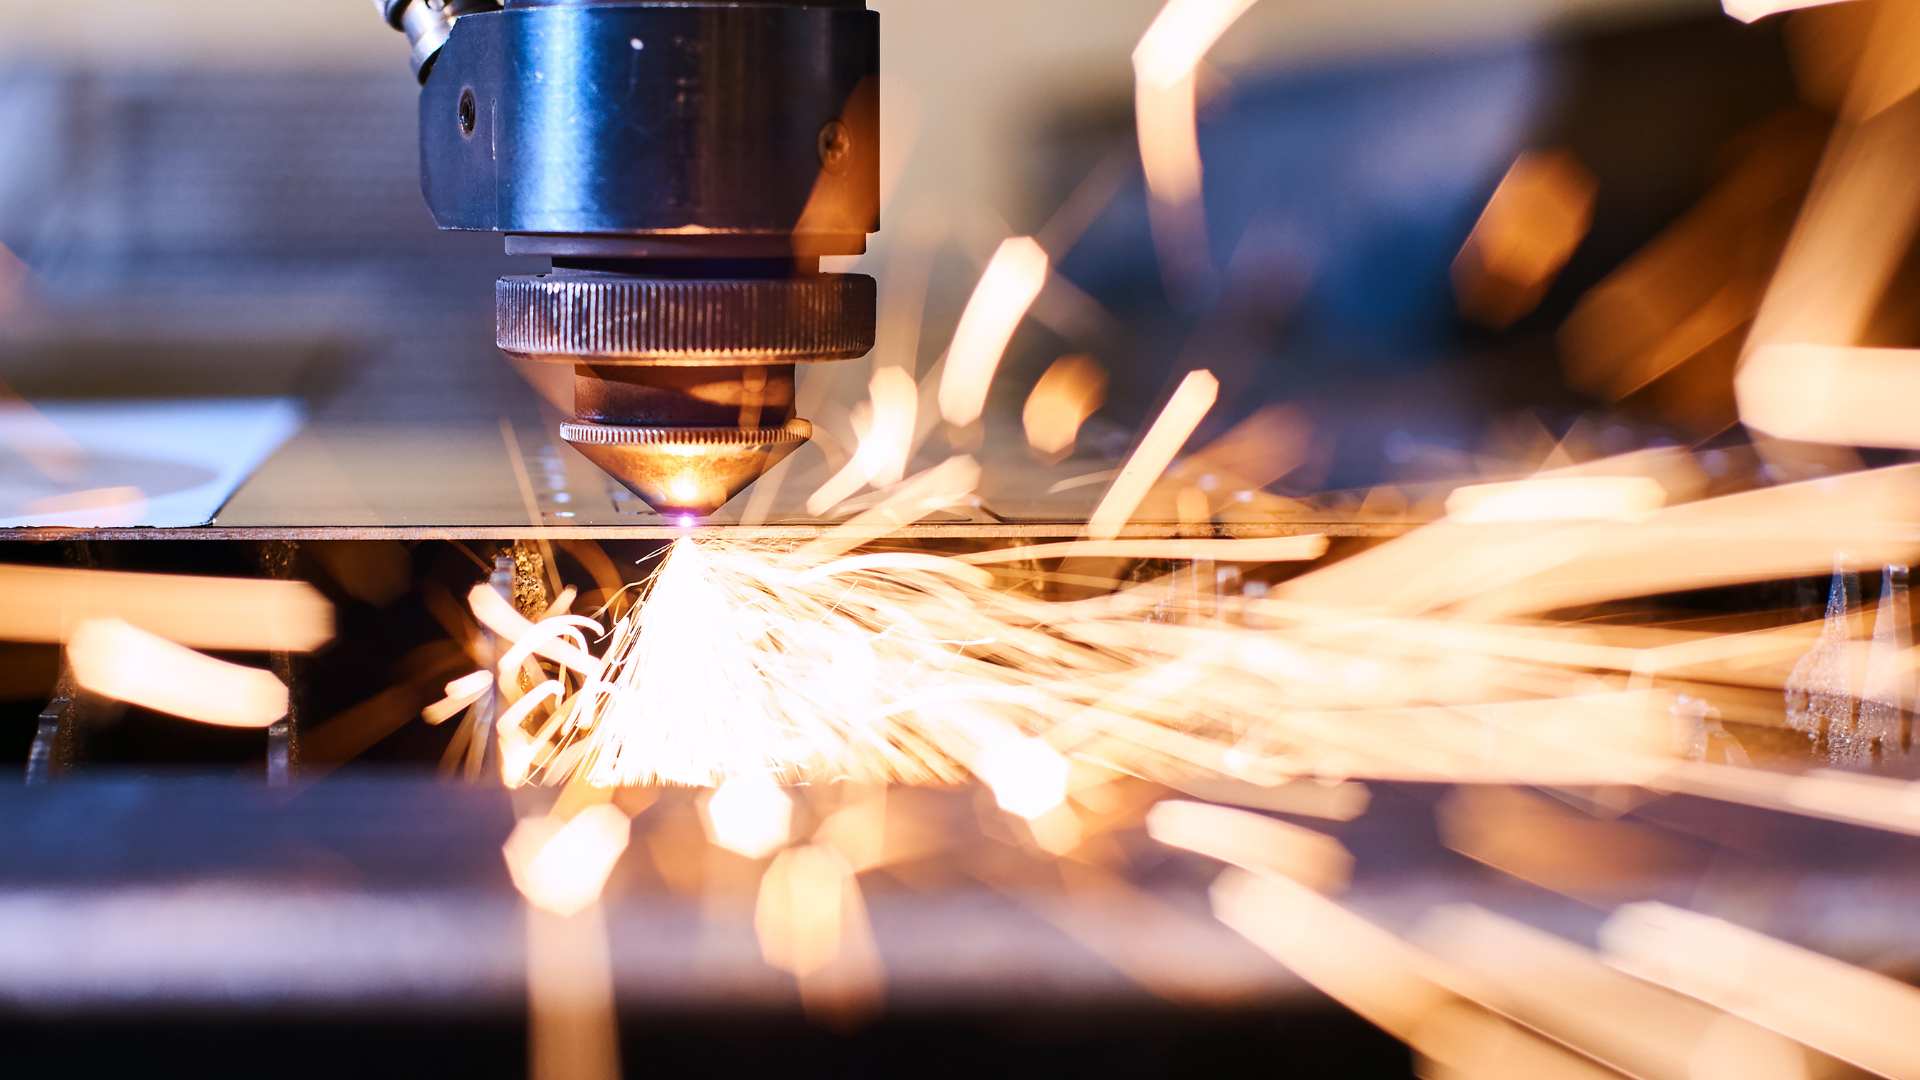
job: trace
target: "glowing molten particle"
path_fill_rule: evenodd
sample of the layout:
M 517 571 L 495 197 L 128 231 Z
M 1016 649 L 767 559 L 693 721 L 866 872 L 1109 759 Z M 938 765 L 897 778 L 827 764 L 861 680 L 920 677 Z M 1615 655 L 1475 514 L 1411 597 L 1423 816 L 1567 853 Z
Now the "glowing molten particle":
M 1107 374 L 1094 360 L 1085 356 L 1068 356 L 1056 361 L 1038 381 L 1023 411 L 1023 421 L 1029 444 L 1037 451 L 1048 456 L 1063 455 L 1073 449 L 1082 425 L 1104 402 L 1107 383 Z
M 1038 819 L 1066 802 L 1071 764 L 1042 738 L 1017 738 L 996 742 L 985 749 L 975 766 L 976 773 L 992 789 L 999 805 L 1009 812 L 1030 820 Z
M 287 714 L 289 691 L 272 673 L 217 660 L 115 619 L 96 619 L 79 624 L 67 649 L 74 680 L 82 687 L 101 696 L 212 725 L 243 728 L 266 728 Z
M 950 347 L 938 399 L 943 418 L 955 427 L 966 427 L 979 418 L 986 402 L 991 383 L 1016 330 L 1044 289 L 1049 275 L 1050 260 L 1046 251 L 1032 238 L 1018 237 L 1004 241 L 989 264 L 964 311 Z
M 502 849 L 514 884 L 532 906 L 564 917 L 579 913 L 597 902 L 608 878 L 629 843 L 631 822 L 623 812 L 607 803 L 585 809 L 564 824 L 551 817 L 530 818 L 519 822 Z
M 791 836 L 792 801 L 769 776 L 748 774 L 729 779 L 714 792 L 707 804 L 706 814 L 709 837 L 714 844 L 751 859 L 764 858 L 784 846 Z

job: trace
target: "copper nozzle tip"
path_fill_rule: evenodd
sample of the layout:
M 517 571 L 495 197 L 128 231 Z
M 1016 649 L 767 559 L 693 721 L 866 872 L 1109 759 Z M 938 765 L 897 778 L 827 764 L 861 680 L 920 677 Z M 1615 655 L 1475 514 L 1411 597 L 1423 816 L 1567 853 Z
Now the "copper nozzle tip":
M 756 429 L 648 427 L 613 425 L 577 420 L 561 425 L 561 437 L 663 516 L 711 515 L 811 438 L 812 428 L 807 420 L 793 419 L 782 427 Z

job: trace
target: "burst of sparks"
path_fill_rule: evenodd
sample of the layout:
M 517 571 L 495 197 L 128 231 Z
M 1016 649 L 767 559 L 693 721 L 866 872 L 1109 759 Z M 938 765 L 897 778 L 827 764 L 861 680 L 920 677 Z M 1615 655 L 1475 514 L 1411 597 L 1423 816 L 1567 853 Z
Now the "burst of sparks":
M 980 466 L 960 456 L 910 478 L 922 398 L 910 374 L 886 367 L 873 376 L 856 452 L 807 504 L 822 515 L 871 486 L 885 498 L 811 544 L 682 538 L 611 622 L 573 614 L 570 593 L 533 619 L 484 585 L 468 596 L 475 620 L 504 646 L 490 669 L 451 680 L 423 718 L 438 725 L 473 710 L 467 731 L 493 740 L 503 781 L 568 786 L 555 808 L 522 820 L 503 848 L 514 883 L 527 902 L 536 1059 L 613 1072 L 611 960 L 593 912 L 631 838 L 631 820 L 605 789 L 668 783 L 702 787 L 705 842 L 762 861 L 752 918 L 765 961 L 843 1006 L 872 1000 L 879 974 L 858 875 L 919 852 L 889 833 L 885 795 L 846 801 L 813 827 L 785 783 L 979 780 L 1044 853 L 1075 852 L 1113 775 L 1136 775 L 1203 798 L 1346 822 L 1366 811 L 1367 791 L 1349 778 L 1638 786 L 1920 836 L 1920 785 L 1827 772 L 1788 777 L 1683 759 L 1718 709 L 1798 692 L 1807 709 L 1787 722 L 1815 738 L 1850 739 L 1865 761 L 1888 751 L 1917 681 L 1904 589 L 1920 481 L 1910 466 L 1707 499 L 1688 454 L 1654 453 L 1453 490 L 1441 522 L 1338 563 L 1244 593 L 1195 584 L 1199 566 L 1315 562 L 1327 538 L 1119 540 L 1150 496 L 1172 494 L 1185 525 L 1210 525 L 1210 500 L 1174 463 L 1220 392 L 1209 372 L 1189 374 L 1098 505 L 1081 540 L 954 555 L 860 549 L 975 492 Z M 1151 839 L 1234 866 L 1211 891 L 1216 917 L 1451 1075 L 1592 1075 L 1599 1065 L 1638 1075 L 1808 1075 L 1802 1047 L 1890 1076 L 1920 1073 L 1905 1033 L 1920 1019 L 1920 995 L 1902 984 L 1705 915 L 1644 903 L 1615 911 L 1592 950 L 1467 906 L 1441 908 L 1404 938 L 1341 903 L 1354 859 L 1334 837 L 1248 810 L 1169 798 L 1143 815 Z M 331 637 L 331 609 L 308 586 L 0 567 L 0 639 L 66 643 L 75 685 L 89 692 L 206 723 L 261 728 L 287 714 L 288 690 L 273 676 L 193 649 L 311 650 Z M 1904 404 L 1920 386 L 1920 353 L 1850 345 L 1912 231 L 1912 197 L 1892 215 L 1870 194 L 1906 161 L 1868 154 L 1813 197 L 1737 382 L 1742 419 L 1785 439 L 1916 449 Z M 1440 837 L 1455 852 L 1529 883 L 1576 897 L 1620 863 L 1667 857 L 1665 838 L 1545 797 L 1468 786 L 1440 804 Z M 1254 0 L 1171 0 L 1135 53 L 1142 155 L 1157 215 L 1176 213 L 1203 254 L 1197 104 L 1202 60 Z M 1676 590 L 1817 572 L 1844 550 L 1827 619 L 1748 633 L 1564 621 L 1563 610 Z M 978 422 L 1008 344 L 1052 272 L 1042 246 L 1009 239 L 991 261 L 955 334 L 937 400 L 953 428 Z M 1476 259 L 1528 292 L 1555 273 L 1587 227 L 1593 193 L 1576 181 L 1483 217 Z M 1046 456 L 1068 453 L 1105 387 L 1091 359 L 1070 357 L 1041 379 L 1022 418 L 1029 445 Z M 1888 564 L 1871 640 L 1861 640 L 1847 572 Z M 1109 560 L 1186 562 L 1188 570 L 1138 582 L 1105 577 Z M 120 513 L 138 491 L 77 492 L 65 509 Z M 1806 0 L 1726 0 L 1743 19 L 1810 5 Z M 1261 451 L 1226 463 L 1264 469 L 1284 455 Z M 582 1013 L 601 1041 L 571 1037 Z
M 1652 627 L 1555 625 L 1541 616 L 1570 605 L 1714 582 L 1754 581 L 1823 569 L 1840 535 L 1865 559 L 1905 557 L 1913 542 L 1898 510 L 1920 493 L 1920 470 L 1907 467 L 1660 508 L 1636 494 L 1630 520 L 1565 521 L 1563 477 L 1501 487 L 1500 502 L 1534 510 L 1501 514 L 1497 535 L 1471 520 L 1442 522 L 1257 595 L 1211 595 L 1172 577 L 1107 587 L 1081 599 L 1044 600 L 1030 586 L 1075 578 L 1075 562 L 1117 555 L 1254 562 L 1316 558 L 1326 547 L 1318 537 L 1259 540 L 1077 541 L 956 556 L 894 551 L 846 553 L 852 541 L 676 540 L 633 607 L 608 627 L 571 615 L 529 623 L 486 588 L 472 594 L 480 618 L 513 643 L 499 663 L 501 769 L 508 782 L 719 785 L 831 779 L 940 783 L 979 776 L 1014 813 L 1036 819 L 1061 800 L 1060 774 L 1034 764 L 1048 754 L 1173 783 L 1212 775 L 1269 781 L 1300 774 L 1634 784 L 1741 798 L 1720 775 L 1678 762 L 1685 716 L 1672 695 L 1729 683 L 1785 684 L 1789 666 L 1818 636 L 1806 627 L 1739 636 Z M 1839 667 L 1893 686 L 1914 656 L 1881 657 L 1865 642 Z M 954 493 L 922 475 L 899 486 L 910 506 L 936 505 Z M 432 713 L 441 719 L 484 690 L 465 678 Z M 1661 459 L 1638 457 L 1616 468 L 1659 471 Z M 1656 574 L 1632 551 L 1659 549 Z
M 566 615 L 527 621 L 488 589 L 472 595 L 477 618 L 512 646 L 493 673 L 452 682 L 428 718 L 442 721 L 498 695 L 493 724 L 505 781 L 603 788 L 669 783 L 705 787 L 706 840 L 765 865 L 754 914 L 764 959 L 815 992 L 835 977 L 870 994 L 878 983 L 857 875 L 904 855 L 880 801 L 851 801 L 808 832 L 784 783 L 980 781 L 1040 852 L 1068 856 L 1096 833 L 1102 777 L 1139 776 L 1197 797 L 1346 821 L 1366 810 L 1365 779 L 1641 788 L 1920 835 L 1920 786 L 1830 773 L 1788 777 L 1686 759 L 1726 709 L 1776 713 L 1782 687 L 1844 706 L 1895 715 L 1911 704 L 1917 664 L 1897 600 L 1884 599 L 1872 642 L 1860 641 L 1845 600 L 1825 621 L 1746 632 L 1565 620 L 1566 610 L 1689 589 L 1823 572 L 1845 550 L 1843 571 L 1911 561 L 1920 472 L 1910 465 L 1703 499 L 1706 471 L 1682 451 L 1655 451 L 1454 489 L 1439 522 L 1341 561 L 1243 592 L 1196 583 L 1202 567 L 1318 560 L 1326 538 L 1118 540 L 1144 504 L 1175 505 L 1185 526 L 1210 526 L 1213 505 L 1198 481 L 1242 466 L 1271 480 L 1300 459 L 1300 449 L 1174 462 L 1220 392 L 1210 373 L 1189 374 L 1100 502 L 1081 540 L 952 556 L 863 549 L 926 514 L 962 503 L 979 487 L 979 464 L 960 456 L 908 479 L 920 398 L 903 371 L 874 379 L 856 453 L 809 504 L 819 514 L 872 485 L 884 497 L 857 517 L 808 544 L 683 537 L 610 625 Z M 1745 1075 L 1803 1075 L 1802 1047 L 1895 1075 L 1914 1071 L 1913 1055 L 1887 1034 L 1847 1023 L 1849 1010 L 1904 1017 L 1920 1002 L 1912 990 L 1706 917 L 1648 907 L 1622 909 L 1591 950 L 1472 908 L 1441 909 L 1404 938 L 1341 903 L 1353 859 L 1333 837 L 1237 808 L 1167 799 L 1143 818 L 1154 840 L 1233 865 L 1211 893 L 1218 919 L 1451 1074 L 1592 1075 L 1600 1064 L 1633 1075 L 1699 1075 L 1701 1063 L 1752 1065 Z M 1911 354 L 1802 343 L 1845 338 L 1848 304 L 1781 305 L 1785 276 L 1738 385 L 1747 421 L 1793 438 L 1913 447 L 1888 386 L 1911 382 Z M 1164 261 L 1205 267 L 1196 115 L 1201 61 L 1252 0 L 1172 0 L 1135 53 L 1141 143 Z M 1439 807 L 1442 842 L 1481 865 L 1577 898 L 1619 865 L 1668 857 L 1662 837 L 1543 798 L 1465 787 Z M 1008 343 L 1051 272 L 1038 243 L 1006 243 L 983 275 L 949 353 L 937 405 L 954 429 L 977 423 Z M 1551 278 L 1585 230 L 1592 196 L 1582 181 L 1501 223 L 1490 212 L 1476 257 L 1529 292 Z M 1102 393 L 1098 368 L 1078 360 L 1047 373 L 1022 416 L 1030 445 L 1045 456 L 1068 452 Z M 1187 562 L 1189 571 L 1143 581 L 1110 578 L 1112 560 Z M 1885 258 L 1830 285 L 1868 304 Z M 1893 745 L 1885 720 L 1863 721 L 1866 756 Z M 1843 224 L 1872 219 L 1865 201 L 1843 190 Z M 1838 244 L 1831 206 L 1802 230 Z M 1802 254 L 1785 268 L 1815 277 L 1826 263 Z

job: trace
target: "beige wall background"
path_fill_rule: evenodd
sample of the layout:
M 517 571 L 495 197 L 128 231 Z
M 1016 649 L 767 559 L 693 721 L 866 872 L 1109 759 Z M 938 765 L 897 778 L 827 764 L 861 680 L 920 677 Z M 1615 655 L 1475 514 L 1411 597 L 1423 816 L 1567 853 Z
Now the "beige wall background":
M 394 44 L 365 0 L 32 0 L 0 0 L 0 56 L 51 51 L 143 63 L 207 62 L 240 65 L 285 63 L 290 60 L 359 62 L 370 52 Z M 1163 0 L 869 0 L 887 19 L 889 41 L 903 61 L 935 72 L 997 58 L 996 67 L 1010 70 L 1045 59 L 1052 68 L 1030 68 L 1020 81 L 1071 78 L 1081 60 L 1126 52 L 1161 6 Z M 1609 17 L 1646 10 L 1713 9 L 1713 0 L 1263 0 L 1248 14 L 1219 54 L 1230 62 L 1252 54 L 1293 57 L 1399 47 L 1442 39 L 1482 34 L 1559 19 Z

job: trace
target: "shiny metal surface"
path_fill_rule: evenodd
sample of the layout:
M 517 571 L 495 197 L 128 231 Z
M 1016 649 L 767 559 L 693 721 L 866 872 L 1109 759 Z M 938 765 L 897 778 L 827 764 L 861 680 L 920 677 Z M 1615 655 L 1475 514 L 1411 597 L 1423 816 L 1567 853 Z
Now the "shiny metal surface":
M 561 437 L 658 512 L 668 516 L 705 516 L 719 509 L 810 438 L 813 430 L 806 420 L 791 420 L 778 428 L 658 428 L 632 427 L 576 421 L 561 425 Z
M 878 16 L 853 5 L 568 4 L 512 7 L 459 20 L 420 99 L 424 190 L 440 227 L 516 234 L 691 238 L 718 246 L 756 238 L 821 254 L 859 253 L 878 224 Z M 838 121 L 849 132 L 851 157 L 831 170 L 822 167 L 821 130 Z M 464 94 L 476 102 L 470 131 L 461 122 Z
M 588 357 L 601 364 L 722 365 L 785 363 L 858 358 L 873 350 L 876 315 L 875 280 L 858 274 L 805 274 L 764 277 L 673 277 L 558 270 L 545 275 L 501 278 L 496 288 L 498 346 L 508 353 L 575 364 Z
M 406 34 L 410 47 L 410 60 L 416 77 L 425 80 L 437 55 L 448 39 L 455 21 L 462 16 L 476 11 L 498 9 L 498 0 L 374 0 L 384 19 L 394 28 Z
M 773 410 L 749 391 L 733 417 L 684 417 L 690 403 L 713 404 L 671 386 L 647 385 L 642 393 L 603 392 L 596 364 L 753 366 L 858 357 L 873 346 L 876 319 L 871 279 L 818 274 L 818 256 L 862 253 L 879 222 L 878 18 L 862 2 L 800 2 L 767 4 L 518 3 L 457 21 L 421 95 L 423 190 L 441 228 L 509 233 L 516 253 L 552 256 L 552 275 L 502 279 L 497 290 L 498 344 L 513 355 L 578 367 L 581 430 L 702 428 L 676 444 L 707 459 L 690 472 L 684 460 L 662 466 L 660 440 L 567 439 L 663 513 L 709 512 L 724 503 L 792 449 L 752 435 L 760 429 L 796 430 L 790 400 Z M 703 430 L 719 425 L 743 432 L 724 441 Z

